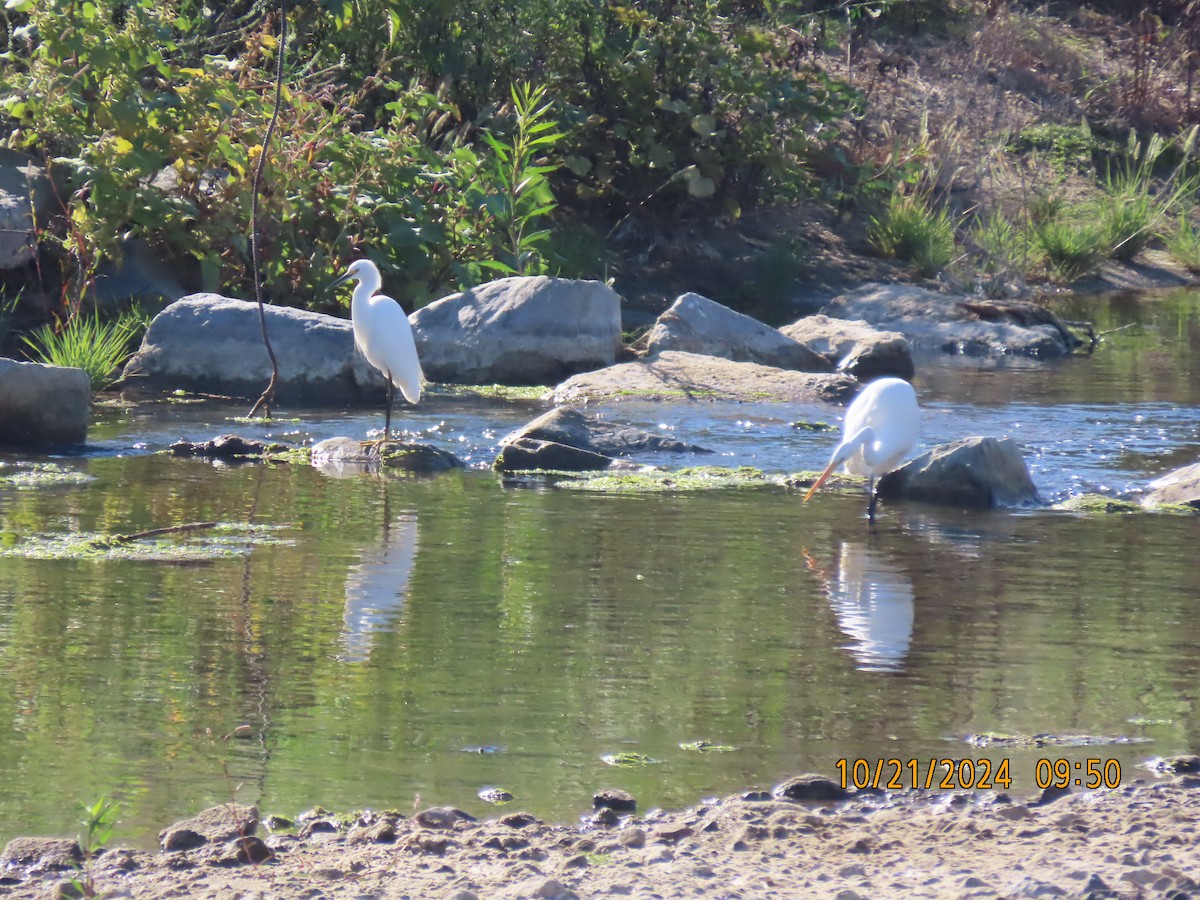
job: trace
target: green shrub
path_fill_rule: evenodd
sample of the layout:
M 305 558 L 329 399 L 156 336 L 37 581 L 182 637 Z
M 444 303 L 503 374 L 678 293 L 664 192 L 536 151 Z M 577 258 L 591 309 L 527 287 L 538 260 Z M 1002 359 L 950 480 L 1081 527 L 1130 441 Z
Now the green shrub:
M 923 277 L 934 277 L 955 259 L 954 226 L 945 208 L 934 208 L 924 196 L 905 195 L 898 192 L 892 194 L 882 214 L 872 219 L 867 236 L 872 244 L 881 254 L 911 262 Z

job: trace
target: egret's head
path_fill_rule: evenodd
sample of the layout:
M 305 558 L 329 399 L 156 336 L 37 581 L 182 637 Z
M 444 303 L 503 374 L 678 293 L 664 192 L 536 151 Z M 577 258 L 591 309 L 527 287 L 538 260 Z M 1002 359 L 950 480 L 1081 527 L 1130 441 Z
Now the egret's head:
M 352 279 L 362 282 L 374 280 L 378 282 L 379 276 L 378 269 L 369 259 L 359 259 L 352 263 L 344 274 L 339 277 L 330 285 L 330 289 Z

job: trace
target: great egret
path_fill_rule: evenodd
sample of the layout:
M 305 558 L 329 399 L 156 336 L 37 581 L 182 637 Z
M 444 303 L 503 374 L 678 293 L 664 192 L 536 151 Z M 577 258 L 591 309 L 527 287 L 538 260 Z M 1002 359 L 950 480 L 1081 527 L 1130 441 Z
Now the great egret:
M 399 387 L 408 403 L 416 404 L 420 400 L 422 389 L 422 372 L 410 323 L 402 308 L 393 298 L 378 293 L 382 280 L 378 269 L 369 259 L 360 259 L 351 264 L 346 272 L 332 284 L 331 288 L 355 278 L 358 282 L 352 294 L 351 317 L 356 346 L 370 363 L 383 374 L 387 382 L 387 409 L 384 440 L 390 439 L 390 422 L 394 399 L 394 387 Z
M 835 448 L 828 465 L 804 497 L 805 502 L 820 488 L 835 468 L 844 462 L 846 473 L 870 477 L 868 518 L 874 520 L 877 497 L 874 488 L 875 478 L 896 468 L 916 443 L 920 424 L 920 412 L 914 389 L 906 380 L 888 377 L 876 380 L 867 385 L 848 407 L 844 421 L 842 442 Z

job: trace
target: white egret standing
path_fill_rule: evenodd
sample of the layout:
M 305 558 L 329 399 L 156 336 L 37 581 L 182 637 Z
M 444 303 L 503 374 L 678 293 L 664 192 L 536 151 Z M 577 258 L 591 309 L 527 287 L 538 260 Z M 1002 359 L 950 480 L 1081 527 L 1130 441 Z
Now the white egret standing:
M 400 305 L 390 297 L 376 293 L 381 287 L 381 276 L 376 266 L 368 259 L 360 259 L 351 264 L 345 274 L 336 280 L 332 287 L 354 278 L 358 283 L 353 292 L 351 304 L 351 317 L 356 346 L 370 363 L 383 374 L 387 382 L 387 409 L 384 439 L 390 439 L 390 422 L 394 398 L 394 388 L 399 387 L 406 400 L 414 405 L 420 400 L 422 389 L 422 373 L 409 320 Z
M 869 383 L 848 407 L 844 421 L 842 442 L 836 447 L 826 468 L 804 497 L 806 502 L 822 485 L 837 466 L 844 463 L 846 473 L 870 477 L 868 519 L 874 520 L 877 497 L 875 490 L 875 478 L 897 468 L 916 443 L 920 425 L 920 412 L 914 389 L 906 380 L 887 376 Z

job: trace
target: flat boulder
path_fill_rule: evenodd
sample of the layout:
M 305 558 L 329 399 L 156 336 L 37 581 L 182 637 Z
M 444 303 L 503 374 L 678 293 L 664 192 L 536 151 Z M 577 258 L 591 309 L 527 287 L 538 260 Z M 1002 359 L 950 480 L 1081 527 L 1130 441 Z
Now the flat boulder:
M 465 384 L 500 384 L 515 385 L 552 384 L 576 373 L 613 365 L 621 348 L 620 297 L 603 282 L 539 277 L 507 277 L 443 298 L 417 311 L 410 317 L 424 372 L 434 381 Z
M 849 399 L 858 390 L 858 382 L 846 374 L 807 373 L 679 351 L 664 351 L 654 356 L 575 376 L 558 385 L 553 395 L 557 405 L 572 405 L 625 399 L 758 402 L 839 403 Z
M 124 387 L 151 390 L 179 390 L 256 399 L 268 384 L 271 374 L 270 361 L 263 343 L 257 304 L 210 294 L 193 294 L 172 303 L 154 318 L 136 354 L 128 362 L 123 373 Z M 276 400 L 294 403 L 383 402 L 385 380 L 355 349 L 350 320 L 288 307 L 266 306 L 267 331 L 280 368 Z
M 1000 506 L 1020 506 L 1035 505 L 1041 502 L 1017 442 L 1007 438 L 969 437 L 932 448 L 879 480 L 877 489 L 880 497 L 886 501 L 909 500 L 977 509 L 988 509 Z
M 666 351 L 677 351 L 719 357 L 726 359 L 806 372 L 832 372 L 833 366 L 827 358 L 778 330 L 698 294 L 689 292 L 678 297 L 670 308 L 662 313 L 646 337 L 648 354 L 652 355 Z
M 82 369 L 47 365 L 0 358 L 0 445 L 48 448 L 78 444 L 86 440 L 90 412 L 91 388 L 89 376 Z
M 830 361 L 836 369 L 864 381 L 890 376 L 911 380 L 916 373 L 910 343 L 901 332 L 876 329 L 865 321 L 837 319 L 822 314 L 805 317 L 779 329 L 781 333 Z
M 537 469 L 586 470 L 607 468 L 616 457 L 627 457 L 640 452 L 675 452 L 702 453 L 711 452 L 704 448 L 631 427 L 610 423 L 598 417 L 586 415 L 569 407 L 556 407 L 509 434 L 501 442 L 501 449 L 493 467 L 502 471 Z
M 1082 343 L 1056 315 L 1037 304 L 1019 301 L 991 301 L 939 293 L 918 287 L 894 284 L 868 284 L 832 300 L 822 311 L 832 317 L 863 320 L 874 326 L 903 334 L 916 349 L 971 356 L 1015 355 L 1036 358 L 1057 358 L 1070 353 Z
M 1148 484 L 1149 492 L 1142 499 L 1142 504 L 1149 507 L 1173 504 L 1182 504 L 1200 508 L 1200 463 L 1196 463 L 1172 471 Z

